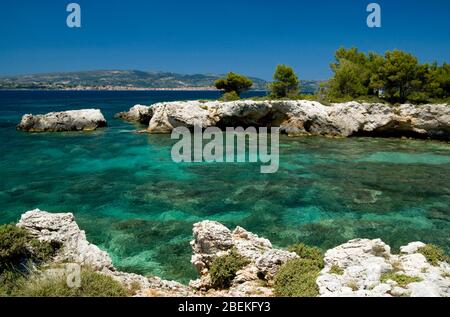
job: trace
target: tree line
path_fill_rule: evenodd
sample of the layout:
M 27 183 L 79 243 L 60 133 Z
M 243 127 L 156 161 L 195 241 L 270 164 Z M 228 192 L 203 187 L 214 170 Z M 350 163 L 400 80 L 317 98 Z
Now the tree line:
M 341 48 L 336 51 L 334 62 L 330 65 L 333 75 L 328 81 L 322 84 L 318 92 L 312 96 L 300 95 L 300 81 L 292 68 L 286 65 L 278 65 L 273 77 L 274 81 L 268 85 L 269 95 L 266 97 L 273 99 L 297 99 L 301 98 L 318 100 L 324 102 L 334 102 L 354 100 L 381 101 L 392 103 L 406 103 L 449 102 L 450 96 L 450 65 L 446 63 L 439 65 L 435 62 L 431 64 L 421 64 L 416 57 L 406 52 L 398 50 L 388 51 L 383 55 L 372 52 L 366 54 L 355 48 Z M 227 101 L 239 99 L 241 94 L 252 87 L 252 81 L 245 76 L 233 73 L 229 73 L 226 77 L 216 81 L 215 87 L 225 92 L 222 99 Z

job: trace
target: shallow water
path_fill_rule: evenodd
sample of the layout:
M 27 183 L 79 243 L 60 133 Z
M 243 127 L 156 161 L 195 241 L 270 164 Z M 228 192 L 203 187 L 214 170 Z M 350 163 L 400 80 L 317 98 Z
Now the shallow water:
M 16 222 L 23 212 L 36 208 L 53 212 L 74 212 L 81 228 L 86 230 L 88 239 L 110 253 L 116 266 L 123 270 L 184 281 L 196 276 L 189 262 L 191 251 L 189 244 L 193 223 L 204 219 L 217 220 L 231 227 L 238 225 L 270 239 L 275 245 L 283 247 L 300 241 L 323 248 L 329 248 L 356 237 L 381 238 L 395 248 L 408 242 L 418 240 L 438 244 L 450 252 L 450 144 L 442 142 L 367 138 L 331 139 L 316 137 L 291 138 L 281 137 L 280 168 L 277 174 L 259 174 L 260 165 L 245 163 L 176 164 L 171 161 L 170 151 L 173 143 L 169 136 L 135 134 L 136 126 L 113 118 L 114 113 L 125 110 L 137 103 L 149 104 L 159 101 L 216 98 L 216 92 L 0 92 L 0 223 Z M 107 128 L 90 133 L 30 134 L 15 131 L 15 126 L 23 113 L 39 113 L 88 107 L 101 108 L 109 124 Z

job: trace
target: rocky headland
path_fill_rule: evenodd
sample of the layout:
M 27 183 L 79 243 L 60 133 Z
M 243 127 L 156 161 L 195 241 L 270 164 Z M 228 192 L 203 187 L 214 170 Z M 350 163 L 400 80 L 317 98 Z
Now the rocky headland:
M 270 127 L 280 127 L 280 132 L 291 136 L 310 135 L 320 135 L 336 137 L 367 136 L 428 138 L 450 140 L 450 106 L 445 104 L 431 104 L 418 106 L 409 104 L 394 106 L 378 103 L 365 103 L 353 102 L 324 105 L 318 102 L 302 100 L 274 100 L 262 101 L 242 100 L 230 102 L 207 101 L 165 102 L 147 106 L 138 105 L 132 108 L 127 112 L 118 114 L 117 117 L 147 125 L 148 133 L 170 133 L 175 128 L 181 126 L 191 128 L 195 126 L 224 128 L 241 126 Z
M 52 263 L 77 263 L 84 266 L 88 266 L 100 273 L 111 277 L 129 289 L 133 289 L 134 296 L 278 296 L 276 289 L 280 283 L 279 272 L 284 270 L 285 265 L 292 265 L 303 258 L 298 253 L 274 248 L 270 241 L 238 227 L 232 231 L 218 222 L 204 221 L 194 225 L 192 247 L 193 253 L 191 261 L 199 273 L 199 279 L 190 282 L 189 286 L 172 281 L 166 281 L 157 277 L 146 277 L 136 274 L 121 272 L 114 267 L 108 254 L 86 240 L 86 235 L 77 225 L 71 213 L 55 214 L 34 210 L 23 214 L 17 226 L 24 228 L 41 241 L 61 245 L 60 249 L 52 259 Z M 426 245 L 420 242 L 413 242 L 401 248 L 399 254 L 393 254 L 389 246 L 380 240 L 355 239 L 327 251 L 318 262 L 321 268 L 314 277 L 313 286 L 317 296 L 441 296 L 450 297 L 450 266 L 447 261 L 431 261 L 421 249 Z M 217 287 L 214 280 L 225 275 L 229 277 L 227 287 Z M 230 273 L 229 268 L 233 262 L 228 261 L 230 257 L 239 257 L 240 266 Z M 294 265 L 294 269 L 303 269 Z
M 84 109 L 82 110 L 75 110 L 60 112 L 54 112 L 42 115 L 37 115 L 27 114 L 23 116 L 20 123 L 18 125 L 16 129 L 29 132 L 53 132 L 76 131 L 92 131 L 101 127 L 105 127 L 107 123 L 101 111 L 97 109 Z

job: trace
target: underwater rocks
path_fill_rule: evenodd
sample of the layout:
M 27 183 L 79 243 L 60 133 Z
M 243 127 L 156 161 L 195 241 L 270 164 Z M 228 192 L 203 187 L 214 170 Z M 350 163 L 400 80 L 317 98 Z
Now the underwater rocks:
M 149 133 L 170 133 L 175 128 L 181 126 L 192 128 L 195 124 L 204 128 L 214 126 L 221 128 L 242 126 L 269 127 L 281 127 L 281 132 L 292 136 L 305 135 L 319 135 L 343 137 L 356 136 L 381 136 L 450 139 L 450 105 L 442 104 L 424 105 L 418 106 L 406 104 L 397 107 L 376 103 L 363 103 L 353 102 L 334 104 L 327 106 L 318 102 L 302 100 L 296 101 L 283 100 L 279 101 L 260 101 L 243 100 L 230 102 L 211 101 L 207 102 L 197 101 L 158 103 L 152 106 L 152 114 L 148 129 Z M 135 117 L 136 109 L 132 108 L 126 115 L 130 117 Z
M 428 263 L 424 255 L 418 253 L 418 249 L 425 245 L 420 242 L 414 242 L 400 248 L 401 254 L 391 254 L 390 247 L 379 239 L 372 240 L 364 239 L 355 239 L 327 251 L 324 258 L 325 266 L 317 280 L 321 296 L 344 297 L 383 297 L 400 296 L 423 297 L 450 297 L 450 265 L 442 261 L 439 266 L 433 266 Z
M 18 125 L 16 129 L 29 132 L 52 132 L 75 131 L 92 131 L 101 127 L 105 127 L 107 123 L 101 111 L 97 109 L 85 109 L 83 110 L 77 110 L 61 112 L 54 112 L 43 115 L 37 115 L 27 114 L 23 116 L 20 123 Z
M 151 106 L 139 105 L 134 105 L 129 111 L 116 114 L 115 117 L 121 119 L 132 122 L 137 122 L 143 124 L 148 125 L 153 115 L 153 111 Z

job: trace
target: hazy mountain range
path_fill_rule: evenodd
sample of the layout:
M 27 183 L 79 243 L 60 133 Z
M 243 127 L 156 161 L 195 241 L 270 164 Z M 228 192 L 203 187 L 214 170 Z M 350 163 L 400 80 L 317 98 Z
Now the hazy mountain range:
M 224 75 L 214 74 L 195 74 L 191 75 L 163 72 L 148 72 L 133 70 L 103 70 L 99 71 L 61 72 L 0 77 L 0 89 L 112 89 L 189 89 L 213 87 L 214 81 Z M 302 90 L 306 92 L 314 92 L 318 87 L 319 81 L 302 81 Z M 262 79 L 250 77 L 254 84 L 252 89 L 265 90 L 268 82 Z

